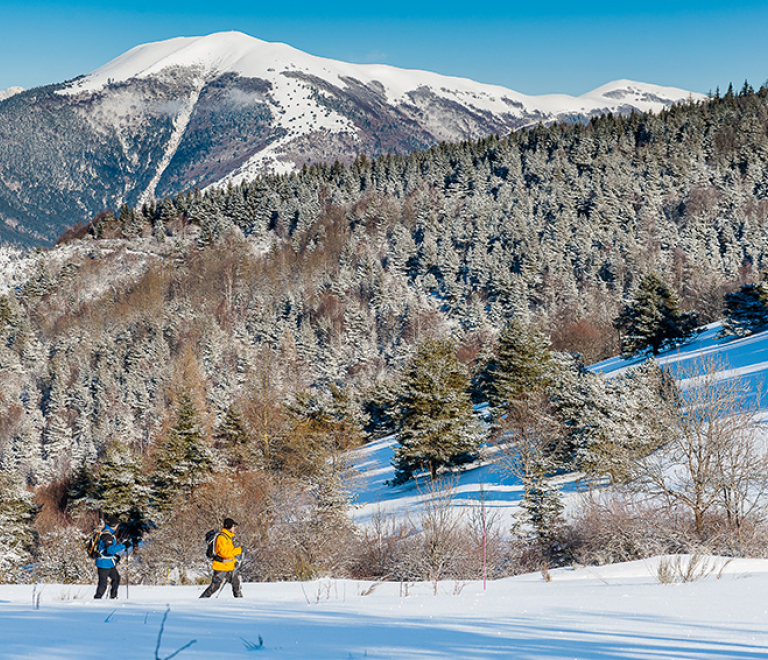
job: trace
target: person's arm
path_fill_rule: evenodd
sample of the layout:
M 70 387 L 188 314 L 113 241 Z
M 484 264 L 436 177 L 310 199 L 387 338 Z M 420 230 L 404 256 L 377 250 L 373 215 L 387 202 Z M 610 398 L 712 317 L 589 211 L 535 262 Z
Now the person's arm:
M 113 531 L 105 531 L 101 536 L 100 542 L 101 552 L 102 556 L 112 557 L 122 553 L 125 549 L 125 545 L 117 542 Z
M 231 540 L 223 534 L 220 534 L 216 540 L 215 549 L 215 553 L 222 561 L 222 563 L 227 563 L 234 560 L 242 551 L 241 547 L 234 547 L 232 540 Z

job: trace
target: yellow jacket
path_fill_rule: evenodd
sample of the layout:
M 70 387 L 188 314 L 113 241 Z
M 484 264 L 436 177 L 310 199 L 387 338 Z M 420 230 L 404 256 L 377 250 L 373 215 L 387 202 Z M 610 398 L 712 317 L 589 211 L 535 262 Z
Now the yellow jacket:
M 233 571 L 235 567 L 236 557 L 240 555 L 242 551 L 241 547 L 234 547 L 233 541 L 234 533 L 225 528 L 221 530 L 216 538 L 214 547 L 215 557 L 212 566 L 213 570 L 218 571 Z

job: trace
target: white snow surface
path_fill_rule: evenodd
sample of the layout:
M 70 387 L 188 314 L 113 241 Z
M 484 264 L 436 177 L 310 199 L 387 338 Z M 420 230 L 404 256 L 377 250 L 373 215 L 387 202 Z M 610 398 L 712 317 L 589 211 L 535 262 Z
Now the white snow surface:
M 659 355 L 656 361 L 670 369 L 683 389 L 693 385 L 698 381 L 698 373 L 709 367 L 716 371 L 715 378 L 721 380 L 739 380 L 745 391 L 759 398 L 759 406 L 764 412 L 768 412 L 768 401 L 764 395 L 768 386 L 768 330 L 740 338 L 721 336 L 722 324 L 718 322 L 701 328 L 700 333 L 689 342 Z M 615 357 L 592 366 L 593 371 L 605 373 L 607 377 L 623 373 L 630 367 L 639 363 L 642 359 L 628 360 Z
M 0 660 L 101 660 L 106 657 L 134 660 L 175 657 L 181 660 L 261 657 L 276 660 L 679 660 L 759 660 L 768 656 L 768 560 L 708 558 L 708 573 L 695 583 L 661 584 L 657 578 L 659 565 L 666 557 L 626 564 L 550 571 L 550 581 L 537 573 L 485 583 L 481 581 L 408 584 L 323 579 L 304 583 L 245 583 L 244 598 L 235 600 L 227 587 L 218 598 L 198 599 L 204 586 L 139 586 L 121 587 L 118 600 L 93 600 L 93 586 L 53 585 L 0 585 Z
M 527 107 L 534 107 L 549 113 L 568 111 L 588 111 L 605 107 L 611 92 L 637 97 L 645 95 L 681 101 L 689 98 L 704 99 L 703 95 L 675 88 L 623 80 L 610 83 L 579 97 L 557 94 L 530 96 L 500 86 L 480 83 L 464 78 L 447 76 L 425 71 L 403 69 L 381 64 L 365 65 L 342 62 L 305 53 L 286 44 L 266 42 L 239 32 L 233 31 L 198 37 L 183 37 L 137 46 L 74 83 L 67 92 L 97 91 L 110 81 L 120 81 L 156 75 L 165 70 L 176 68 L 197 68 L 210 76 L 227 72 L 279 82 L 286 71 L 314 74 L 343 88 L 347 86 L 343 78 L 353 78 L 365 84 L 377 82 L 384 86 L 389 102 L 396 103 L 403 101 L 407 93 L 425 86 L 442 95 L 458 98 L 472 96 L 472 105 L 478 108 L 498 111 L 510 111 L 510 106 L 504 99 L 521 102 Z M 648 102 L 649 108 L 661 109 L 662 105 Z
M 15 95 L 25 91 L 24 88 L 18 86 L 15 86 L 0 90 L 0 102 Z

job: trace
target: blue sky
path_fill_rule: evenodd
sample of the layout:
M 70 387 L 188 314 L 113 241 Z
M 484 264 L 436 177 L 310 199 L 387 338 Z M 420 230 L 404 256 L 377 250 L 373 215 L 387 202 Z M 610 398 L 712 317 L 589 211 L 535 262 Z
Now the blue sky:
M 738 89 L 746 79 L 757 88 L 768 80 L 768 0 L 739 2 L 644 0 L 638 3 L 593 1 L 589 3 L 555 0 L 545 3 L 527 2 L 420 2 L 396 0 L 378 4 L 364 3 L 243 0 L 174 1 L 126 0 L 119 2 L 88 0 L 57 2 L 0 0 L 0 89 L 16 85 L 27 88 L 62 81 L 92 71 L 135 45 L 180 36 L 197 36 L 234 29 L 265 40 L 283 42 L 315 55 L 359 63 L 380 63 L 466 77 L 532 94 L 561 92 L 578 95 L 610 81 L 625 78 L 706 93 L 733 83 Z

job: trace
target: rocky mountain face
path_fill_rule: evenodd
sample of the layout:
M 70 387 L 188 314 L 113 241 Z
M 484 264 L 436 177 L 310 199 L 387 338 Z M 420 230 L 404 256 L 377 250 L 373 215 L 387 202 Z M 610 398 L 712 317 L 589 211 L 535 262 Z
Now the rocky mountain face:
M 656 111 L 699 96 L 677 89 L 619 80 L 580 97 L 557 95 L 530 97 L 504 88 L 435 74 L 376 65 L 354 65 L 311 56 L 282 44 L 271 44 L 234 32 L 195 38 L 182 38 L 136 47 L 93 73 L 64 83 L 0 96 L 0 241 L 25 245 L 50 245 L 66 228 L 105 209 L 139 204 L 186 190 L 237 183 L 264 172 L 286 173 L 309 163 L 353 160 L 359 154 L 403 153 L 440 143 L 473 139 L 555 121 L 583 122 L 598 114 Z

